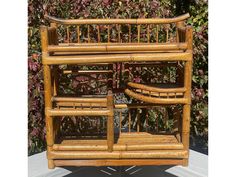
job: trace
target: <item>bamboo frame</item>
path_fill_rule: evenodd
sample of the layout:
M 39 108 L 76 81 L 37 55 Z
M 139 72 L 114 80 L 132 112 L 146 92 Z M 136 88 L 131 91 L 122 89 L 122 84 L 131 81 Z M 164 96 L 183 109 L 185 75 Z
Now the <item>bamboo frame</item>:
M 41 27 L 42 58 L 44 69 L 45 109 L 46 118 L 48 167 L 63 166 L 71 165 L 76 166 L 92 165 L 96 166 L 111 165 L 169 165 L 171 164 L 188 165 L 191 94 L 192 46 L 192 27 L 184 25 L 184 20 L 188 18 L 190 14 L 185 14 L 179 17 L 171 18 L 140 19 L 59 19 L 46 15 L 45 17 L 51 22 L 49 27 Z M 178 104 L 183 105 L 182 119 L 176 114 L 175 123 L 174 138 L 164 134 L 162 142 L 157 137 L 141 132 L 140 112 L 138 115 L 137 133 L 131 132 L 131 109 L 143 108 L 148 109 L 158 106 L 173 105 Z M 69 142 L 65 144 L 56 143 L 56 138 L 61 135 L 59 129 L 61 116 L 90 116 L 94 117 L 105 116 L 107 120 L 107 139 L 98 144 L 89 140 L 84 141 L 80 140 L 75 143 Z M 129 67 L 163 67 L 170 66 L 177 67 L 177 72 L 180 77 L 177 80 L 181 87 L 171 88 L 161 88 L 138 83 L 129 82 L 129 77 L 124 81 L 125 87 L 121 88 L 122 84 L 116 84 L 118 88 L 113 88 L 113 65 L 120 66 L 120 75 L 116 75 L 116 78 L 121 80 L 123 76 L 122 67 L 124 63 L 125 74 L 129 75 Z M 62 97 L 58 95 L 58 88 L 59 72 L 66 74 L 104 74 L 108 76 L 107 89 L 107 95 L 101 98 L 93 97 Z M 117 110 L 121 113 L 122 109 L 128 109 L 128 133 L 121 132 L 121 127 L 118 141 L 114 142 L 114 111 Z M 166 29 L 166 43 L 159 42 L 160 26 L 172 24 L 176 24 L 176 42 L 169 42 L 169 36 L 172 30 Z M 114 104 L 113 93 L 116 89 L 141 102 L 134 104 Z M 62 64 L 71 65 L 102 66 L 107 66 L 108 70 L 67 70 L 61 71 L 58 66 Z M 67 43 L 59 43 L 57 32 L 58 25 L 65 25 L 66 29 Z M 77 28 L 77 44 L 70 40 L 70 26 L 74 24 Z M 123 42 L 121 27 L 124 25 L 128 26 L 128 43 Z M 80 33 L 84 25 L 87 26 L 87 38 L 86 43 L 80 40 Z M 102 43 L 100 26 L 107 26 L 107 41 Z M 112 26 L 116 25 L 117 31 L 117 40 L 115 43 L 111 38 Z M 131 25 L 137 26 L 137 41 L 132 40 Z M 95 24 L 97 32 L 97 42 L 94 42 L 90 33 Z M 152 28 L 156 28 L 155 42 L 151 42 Z M 141 35 L 145 26 L 146 30 L 145 41 Z M 178 67 L 179 62 L 185 63 L 183 67 Z M 148 125 L 148 114 L 145 115 L 146 122 Z M 151 143 L 149 139 L 153 139 Z

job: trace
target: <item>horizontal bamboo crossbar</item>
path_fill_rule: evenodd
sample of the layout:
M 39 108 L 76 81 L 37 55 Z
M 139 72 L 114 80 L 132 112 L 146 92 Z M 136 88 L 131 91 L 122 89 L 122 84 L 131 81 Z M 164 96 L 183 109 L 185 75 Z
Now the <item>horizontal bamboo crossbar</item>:
M 156 53 L 150 54 L 141 53 L 139 54 L 120 54 L 100 55 L 88 55 L 68 56 L 44 56 L 43 59 L 43 64 L 77 64 L 98 63 L 107 62 L 111 63 L 120 62 L 149 61 L 188 61 L 192 59 L 192 54 L 190 53 L 184 52 L 186 53 L 162 53 L 154 54 Z
M 87 152 L 81 151 L 52 151 L 48 152 L 48 155 L 50 159 L 99 159 L 136 159 L 149 158 L 153 159 L 158 158 L 187 158 L 188 156 L 188 151 L 186 150 L 148 150 L 144 151 L 114 151 L 110 152 L 106 151 L 85 151 Z
M 179 149 L 183 149 L 183 145 L 180 143 L 168 143 L 164 144 L 114 144 L 113 149 L 113 150 L 118 151 L 124 151 L 141 150 L 156 150 Z M 54 144 L 53 146 L 53 150 L 62 150 L 75 151 L 95 151 L 93 150 L 100 151 L 106 151 L 108 150 L 108 146 L 104 144 L 105 145 L 98 145 L 94 144 L 86 145 L 74 145 Z
M 57 166 L 98 166 L 131 166 L 152 165 L 181 165 L 183 164 L 183 160 L 181 159 L 118 159 L 120 160 L 114 159 L 108 159 L 104 160 L 54 160 L 54 164 Z
M 146 51 L 153 51 L 162 50 L 160 51 L 169 50 L 186 50 L 187 48 L 187 43 L 173 43 L 153 44 L 144 44 L 140 43 L 136 44 L 130 43 L 131 44 L 124 43 L 123 42 L 121 46 L 119 43 L 115 44 L 113 43 L 109 43 L 111 44 L 90 45 L 69 45 L 65 46 L 61 45 L 52 45 L 48 46 L 48 51 L 51 52 L 107 52 L 126 51 L 126 52 L 133 51 L 139 51 L 137 52 Z
M 45 15 L 46 18 L 51 22 L 52 22 L 65 25 L 80 25 L 84 24 L 88 25 L 97 24 L 135 24 L 158 24 L 175 23 L 181 21 L 183 21 L 191 16 L 187 13 L 186 14 L 173 18 L 162 18 L 144 19 L 140 19 L 142 18 L 136 19 L 62 19 L 53 17 L 49 15 Z
M 143 101 L 148 103 L 163 104 L 184 104 L 188 103 L 188 99 L 184 98 L 159 98 L 147 96 L 145 96 L 141 94 L 136 93 L 128 89 L 124 89 L 126 90 L 124 92 L 131 97 L 135 98 L 135 99 Z
M 133 88 L 144 90 L 148 91 L 157 92 L 172 93 L 181 92 L 185 92 L 186 90 L 186 88 L 161 88 L 149 86 L 142 84 L 130 82 L 128 82 L 127 85 Z
M 104 74 L 111 73 L 114 71 L 110 70 L 80 70 L 76 71 L 70 70 L 65 70 L 64 69 L 63 74 Z
M 107 110 L 102 110 L 96 109 L 98 110 L 86 109 L 70 109 L 66 108 L 68 109 L 50 109 L 46 110 L 46 115 L 51 116 L 107 116 L 112 114 L 111 111 Z
M 107 102 L 107 98 L 86 98 L 70 97 L 52 97 L 52 101 L 56 101 L 57 102 L 61 101 L 62 102 L 73 102 L 88 103 L 105 103 Z

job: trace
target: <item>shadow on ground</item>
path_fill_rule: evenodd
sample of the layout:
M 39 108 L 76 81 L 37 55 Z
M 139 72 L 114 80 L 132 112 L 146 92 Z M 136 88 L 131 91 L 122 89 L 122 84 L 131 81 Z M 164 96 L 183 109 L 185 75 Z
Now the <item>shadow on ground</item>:
M 70 171 L 73 172 L 69 174 L 62 177 L 76 177 L 81 176 L 85 177 L 90 176 L 103 177 L 109 176 L 120 177 L 127 177 L 131 176 L 140 177 L 166 177 L 177 177 L 165 171 L 174 166 L 139 166 L 141 167 L 135 166 L 130 166 L 128 167 L 65 167 L 63 168 Z

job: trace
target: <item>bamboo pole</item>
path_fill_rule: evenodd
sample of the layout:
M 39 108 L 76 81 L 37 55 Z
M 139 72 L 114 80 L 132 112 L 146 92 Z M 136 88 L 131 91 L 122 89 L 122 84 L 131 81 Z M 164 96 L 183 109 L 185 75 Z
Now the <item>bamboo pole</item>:
M 131 131 L 131 111 L 130 113 L 131 110 L 129 108 L 128 113 L 128 122 L 129 126 L 128 124 L 129 134 Z
M 89 152 L 75 151 L 51 151 L 49 154 L 50 158 L 55 159 L 95 159 L 93 158 L 100 159 L 144 159 L 148 158 L 152 159 L 159 158 L 176 158 L 180 159 L 189 157 L 187 151 L 181 150 L 150 150 L 148 151 L 115 151 L 109 152 L 105 151 L 93 151 Z
M 185 20 L 186 19 L 190 17 L 190 16 L 188 13 L 174 18 L 162 18 L 144 19 L 62 19 L 53 17 L 49 15 L 45 15 L 45 19 L 46 18 L 51 22 L 59 23 L 62 24 L 66 25 L 83 24 L 91 24 L 89 25 L 96 24 L 135 24 L 159 24 L 174 23 Z
M 138 39 L 138 43 L 140 43 L 140 25 L 137 26 Z
M 131 26 L 132 25 L 128 24 L 129 32 L 129 43 L 131 43 Z
M 191 56 L 191 53 L 190 53 L 184 52 L 186 53 L 168 53 L 148 54 L 121 54 L 101 55 L 90 55 L 70 56 L 45 56 L 43 59 L 43 64 L 77 64 L 98 63 L 105 63 L 110 62 L 115 63 L 119 62 L 140 61 L 178 61 L 176 60 L 183 61 L 187 61 L 192 59 L 188 56 Z
M 150 43 L 150 25 L 148 25 L 147 32 L 147 42 Z
M 160 42 L 159 41 L 159 31 L 158 33 L 159 29 L 159 26 L 157 24 L 156 29 L 156 43 Z
M 127 51 L 125 52 L 132 51 L 155 51 L 162 50 L 166 51 L 171 50 L 186 50 L 187 48 L 187 43 L 176 43 L 164 44 L 166 43 L 160 44 L 155 44 L 151 43 L 147 44 L 129 44 L 125 43 L 122 45 L 118 44 L 120 43 L 104 44 L 100 44 L 100 46 L 98 42 L 98 45 L 89 45 L 91 44 L 83 45 L 75 45 L 71 46 L 59 45 L 52 45 L 48 46 L 48 51 L 53 52 L 100 52 L 119 51 Z
M 114 105 L 113 100 L 113 96 L 111 91 L 108 91 L 107 100 L 107 102 L 108 106 L 107 106 L 109 111 L 107 124 L 107 139 L 108 151 L 111 152 L 113 151 L 114 137 L 114 120 L 113 109 Z
M 171 93 L 180 92 L 186 92 L 187 89 L 185 87 L 177 88 L 161 88 L 149 86 L 137 83 L 129 82 L 128 81 L 127 85 L 133 88 L 144 90 L 148 91 L 157 92 Z
M 81 110 L 79 109 L 72 109 L 74 108 L 70 109 L 69 108 L 63 109 L 58 109 L 54 108 L 56 109 L 50 109 L 46 110 L 46 115 L 51 118 L 51 116 L 108 116 L 110 113 L 110 111 L 105 109 L 106 110 L 96 109 L 97 110 L 93 109 L 91 110 L 90 108 L 86 109 L 85 108 Z M 51 120 L 50 122 L 48 121 L 51 125 Z
M 89 98 L 83 97 L 85 98 L 71 97 L 52 97 L 52 101 L 56 101 L 69 102 L 73 102 L 88 103 L 106 103 L 107 101 L 107 99 L 105 97 L 101 98 Z
M 77 36 L 78 40 L 77 38 L 79 44 L 80 42 L 80 25 L 77 25 Z
M 148 150 L 175 150 L 179 149 L 179 150 L 183 149 L 183 147 L 182 143 L 164 143 L 142 144 L 139 143 L 135 144 L 114 144 L 113 149 L 115 151 L 129 151 Z M 108 150 L 108 146 L 105 144 L 54 144 L 53 146 L 53 150 L 60 151 L 106 151 Z
M 135 99 L 143 101 L 148 103 L 163 104 L 186 104 L 188 101 L 188 99 L 184 98 L 160 98 L 145 96 L 141 94 L 138 94 L 128 89 L 124 89 L 126 90 L 124 92 L 131 97 L 135 98 Z

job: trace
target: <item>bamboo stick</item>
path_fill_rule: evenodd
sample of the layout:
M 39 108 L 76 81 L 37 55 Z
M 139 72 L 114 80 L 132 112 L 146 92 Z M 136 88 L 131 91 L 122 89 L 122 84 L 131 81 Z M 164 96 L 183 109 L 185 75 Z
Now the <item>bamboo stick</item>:
M 63 19 L 57 18 L 47 15 L 45 15 L 45 19 L 46 18 L 51 22 L 59 23 L 62 24 L 66 25 L 79 24 L 91 24 L 89 25 L 96 24 L 161 24 L 170 23 L 174 23 L 185 20 L 186 19 L 190 17 L 190 16 L 188 13 L 174 18 L 163 18 L 145 19 Z
M 121 45 L 117 44 L 113 44 L 93 45 L 82 45 L 64 46 L 52 45 L 48 46 L 48 51 L 53 52 L 100 52 L 119 51 L 144 51 L 149 50 L 147 51 L 168 50 L 186 50 L 187 48 L 187 43 L 178 43 L 164 44 L 153 44 L 149 43 L 151 44 L 127 44 Z
M 101 26 L 97 25 L 98 37 L 98 43 L 102 42 L 101 41 L 100 36 L 100 27 Z
M 80 25 L 77 25 L 77 36 L 78 40 L 77 38 L 79 44 L 80 42 Z
M 70 97 L 52 97 L 52 101 L 58 101 L 69 102 L 73 102 L 88 103 L 106 103 L 107 101 L 108 100 L 104 97 L 105 98 L 86 98 Z
M 108 91 L 107 100 L 107 104 L 108 104 L 107 106 L 109 111 L 107 125 L 107 139 L 108 151 L 111 152 L 113 151 L 114 137 L 114 120 L 113 109 L 114 105 L 113 100 L 113 96 L 111 91 Z
M 137 132 L 140 132 L 140 112 L 141 111 L 137 110 L 138 114 L 137 112 Z
M 72 64 L 93 63 L 114 62 L 112 63 L 120 62 L 139 61 L 178 61 L 176 60 L 183 61 L 187 61 L 192 59 L 188 56 L 191 56 L 191 54 L 186 52 L 187 53 L 168 53 L 148 54 L 122 54 L 102 55 L 95 55 L 97 56 L 91 55 L 71 56 L 45 56 L 43 59 L 43 64 Z
M 67 35 L 67 43 L 70 43 L 70 35 L 69 26 L 66 27 Z
M 88 35 L 87 33 L 88 37 L 87 35 L 88 39 L 88 43 L 90 43 L 90 25 L 87 25 L 87 31 Z
M 76 71 L 70 70 L 65 70 L 64 69 L 63 74 L 106 74 L 114 72 L 111 70 L 80 70 Z
M 118 43 L 121 43 L 121 34 L 120 36 L 121 32 L 120 29 L 120 25 L 117 25 L 118 31 Z
M 146 144 L 142 144 L 138 143 L 136 144 L 114 144 L 113 149 L 115 151 L 129 151 L 148 150 L 165 150 L 169 149 L 172 150 L 183 149 L 183 147 L 182 143 L 160 143 Z M 105 144 L 54 144 L 53 146 L 53 150 L 60 151 L 106 151 L 108 150 L 108 146 Z
M 150 25 L 148 25 L 147 32 L 147 42 L 150 43 Z
M 122 122 L 122 112 L 120 110 L 119 115 L 119 132 L 121 135 Z
M 131 131 L 131 113 L 129 108 L 128 113 L 128 128 L 130 134 Z
M 148 91 L 157 92 L 171 93 L 178 92 L 186 92 L 186 88 L 185 87 L 177 88 L 161 88 L 150 86 L 145 85 L 137 83 L 129 82 L 128 81 L 127 85 L 133 88 L 144 90 Z
M 131 26 L 132 25 L 128 24 L 129 32 L 129 43 L 131 43 Z
M 188 101 L 188 99 L 184 98 L 168 98 L 170 99 L 164 98 L 155 98 L 141 95 L 141 94 L 134 93 L 134 92 L 128 89 L 125 89 L 125 93 L 131 97 L 135 98 L 135 99 L 143 101 L 148 103 L 163 104 L 186 104 Z
M 114 151 L 110 152 L 94 151 L 89 152 L 71 151 L 52 151 L 49 153 L 49 157 L 53 159 L 95 159 L 93 158 L 100 159 L 143 159 L 148 158 L 152 159 L 159 158 L 180 158 L 178 159 L 187 158 L 188 156 L 188 152 L 183 150 L 150 150 L 148 151 Z
M 159 26 L 157 24 L 156 29 L 156 43 L 160 42 L 159 41 L 159 34 L 158 29 L 159 31 Z
M 108 45 L 110 42 L 110 25 L 108 25 Z
M 46 114 L 48 117 L 55 116 L 106 116 L 110 114 L 110 111 L 108 110 L 96 110 L 86 109 L 88 110 L 83 109 L 83 110 L 72 109 L 66 108 L 68 109 L 50 109 L 46 110 Z
M 140 43 L 140 25 L 138 25 L 137 28 L 138 32 L 137 30 L 138 36 L 138 43 Z

